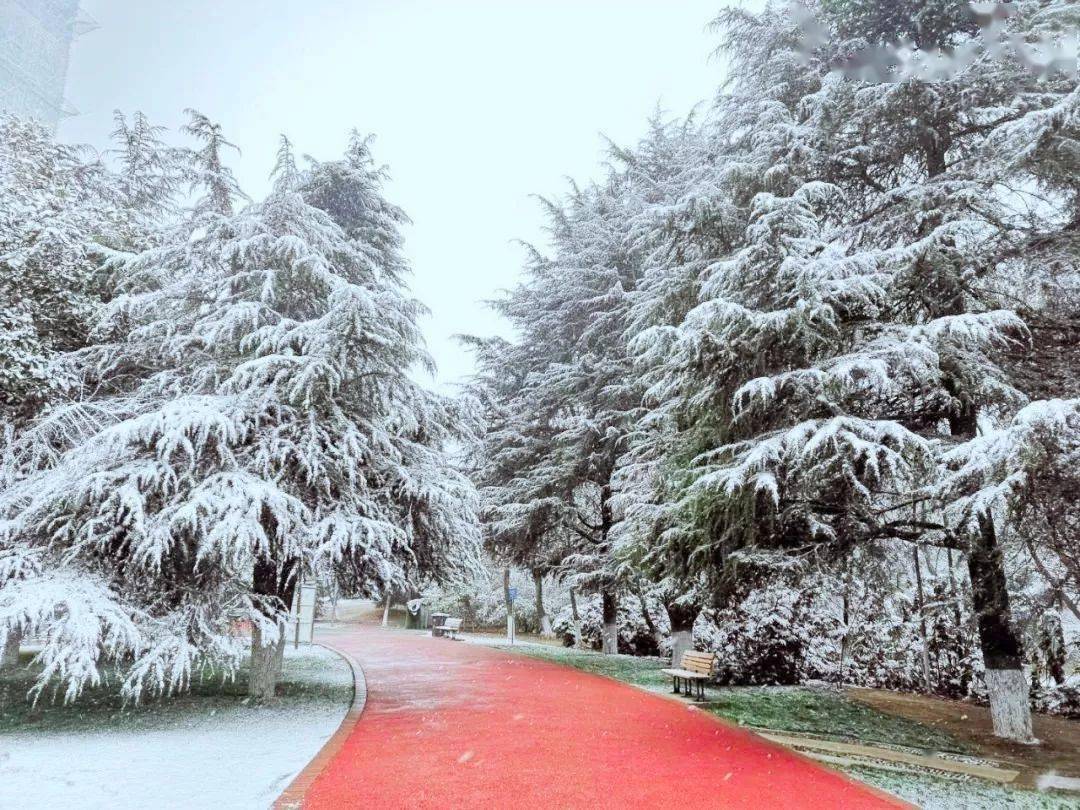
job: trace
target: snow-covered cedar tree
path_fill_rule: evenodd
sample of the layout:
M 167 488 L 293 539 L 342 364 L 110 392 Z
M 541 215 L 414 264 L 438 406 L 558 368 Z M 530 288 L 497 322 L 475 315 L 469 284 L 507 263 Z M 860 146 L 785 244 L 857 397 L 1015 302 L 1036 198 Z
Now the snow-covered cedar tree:
M 152 124 L 142 112 L 134 112 L 130 121 L 117 109 L 114 113 L 114 128 L 111 134 L 113 145 L 106 153 L 113 171 L 118 204 L 121 214 L 118 238 L 108 240 L 106 244 L 117 249 L 132 251 L 141 250 L 149 242 L 157 243 L 163 236 L 163 225 L 171 222 L 180 211 L 179 194 L 188 185 L 196 192 L 203 176 L 214 171 L 212 154 L 216 154 L 220 168 L 221 146 L 229 145 L 224 140 L 214 143 L 206 140 L 207 131 L 201 114 L 189 109 L 189 123 L 185 130 L 214 149 L 193 156 L 189 150 L 167 144 L 164 139 L 165 127 Z M 212 195 L 211 186 L 201 190 Z
M 85 346 L 94 308 L 102 292 L 96 275 L 100 260 L 94 254 L 94 241 L 108 236 L 114 229 L 116 214 L 109 177 L 103 166 L 83 149 L 55 143 L 42 125 L 8 116 L 0 117 L 0 320 L 0 418 L 18 423 L 32 417 L 63 382 L 47 369 L 51 356 Z
M 182 688 L 201 663 L 236 664 L 243 648 L 230 632 L 231 619 L 253 623 L 251 694 L 270 697 L 281 665 L 283 616 L 299 578 L 330 565 L 352 593 L 372 594 L 425 577 L 446 579 L 479 559 L 473 487 L 455 468 L 446 448 L 468 430 L 455 404 L 422 388 L 410 373 L 427 362 L 416 321 L 421 309 L 403 287 L 399 227 L 405 217 L 381 197 L 382 170 L 373 167 L 366 140 L 354 136 L 344 160 L 299 169 L 284 138 L 270 195 L 233 213 L 235 194 L 210 139 L 200 135 L 199 176 L 221 180 L 192 212 L 160 233 L 155 246 L 137 253 L 113 252 L 108 265 L 120 288 L 95 325 L 94 344 L 67 357 L 71 373 L 79 376 L 79 396 L 47 413 L 15 440 L 16 478 L 0 492 L 0 527 L 9 565 L 27 567 L 40 583 L 7 588 L 0 595 L 1 617 L 44 639 L 42 683 L 53 676 L 67 683 L 69 695 L 96 679 L 99 652 L 123 656 L 126 694 Z M 130 193 L 140 195 L 137 167 L 129 167 Z M 63 582 L 83 583 L 70 593 Z
M 811 8 L 772 3 L 761 13 L 729 9 L 717 20 L 733 75 L 706 122 L 724 134 L 713 143 L 722 182 L 708 188 L 731 202 L 713 204 L 712 210 L 743 212 L 744 233 L 698 274 L 697 301 L 680 322 L 657 320 L 633 336 L 651 412 L 641 421 L 667 448 L 656 464 L 678 518 L 662 521 L 652 554 L 680 561 L 691 581 L 705 581 L 720 609 L 739 588 L 733 565 L 744 551 L 813 558 L 837 569 L 858 545 L 908 543 L 950 548 L 966 557 L 995 727 L 1002 736 L 1030 738 L 1020 639 L 1010 613 L 997 513 L 984 511 L 958 527 L 948 521 L 937 487 L 949 445 L 975 440 L 979 421 L 1009 415 L 1026 402 L 1008 370 L 1008 360 L 1030 346 L 1029 307 L 1018 307 L 1019 293 L 1036 278 L 1052 289 L 1047 267 L 1074 266 L 1076 77 L 1061 71 L 1040 76 L 991 47 L 947 78 L 898 82 L 854 79 L 834 67 L 863 43 L 923 38 L 935 45 L 953 45 L 975 35 L 960 4 L 926 3 L 914 22 L 870 4 L 836 1 L 813 20 Z M 1075 3 L 1048 2 L 1025 5 L 1005 23 L 1008 32 L 1023 37 L 1045 37 L 1076 22 Z M 679 277 L 680 258 L 671 257 L 672 275 Z
M 616 505 L 616 475 L 640 406 L 641 391 L 634 376 L 625 334 L 657 218 L 655 210 L 667 193 L 666 175 L 683 170 L 691 124 L 667 125 L 655 119 L 649 136 L 634 150 L 611 148 L 612 165 L 604 182 L 572 188 L 564 201 L 544 201 L 552 247 L 548 253 L 530 249 L 524 281 L 495 303 L 497 309 L 515 328 L 516 340 L 469 341 L 477 354 L 479 372 L 475 387 L 489 417 L 484 446 L 478 451 L 475 478 L 485 502 L 485 520 L 494 550 L 510 562 L 564 578 L 580 593 L 599 592 L 609 621 L 607 651 L 614 651 L 619 598 L 633 598 L 639 573 L 616 550 L 615 531 L 623 512 Z M 641 239 L 626 239 L 626 222 L 633 221 Z
M 86 149 L 56 143 L 38 123 L 0 115 L 0 427 L 7 447 L 15 432 L 40 413 L 51 400 L 63 395 L 71 379 L 52 363 L 55 357 L 85 346 L 96 309 L 106 291 L 99 269 L 101 260 L 95 243 L 116 234 L 119 217 L 112 176 Z M 0 668 L 17 663 L 21 631 L 18 625 L 0 625 L 0 634 L 4 639 L 4 654 Z M 0 573 L 0 588 L 7 575 Z

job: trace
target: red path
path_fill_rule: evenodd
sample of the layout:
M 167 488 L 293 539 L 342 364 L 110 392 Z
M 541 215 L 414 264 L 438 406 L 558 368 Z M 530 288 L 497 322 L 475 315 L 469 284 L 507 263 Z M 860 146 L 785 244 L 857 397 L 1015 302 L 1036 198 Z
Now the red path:
M 352 655 L 362 666 L 367 682 L 367 702 L 358 723 L 306 792 L 304 808 L 382 808 L 501 808 L 559 810 L 563 808 L 889 808 L 903 805 L 705 713 L 599 676 L 481 646 L 355 625 L 345 630 L 320 632 L 320 640 Z

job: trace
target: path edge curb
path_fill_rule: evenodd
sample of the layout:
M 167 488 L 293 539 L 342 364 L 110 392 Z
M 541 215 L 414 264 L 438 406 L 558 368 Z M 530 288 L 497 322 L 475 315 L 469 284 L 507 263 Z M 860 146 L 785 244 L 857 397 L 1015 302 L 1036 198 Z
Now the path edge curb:
M 360 720 L 367 702 L 367 686 L 363 668 L 354 656 L 325 641 L 314 642 L 335 653 L 347 663 L 352 673 L 353 681 L 353 691 L 352 700 L 338 728 L 327 740 L 312 759 L 288 785 L 271 806 L 275 810 L 297 810 L 302 807 L 306 796 L 312 785 L 342 748 Z

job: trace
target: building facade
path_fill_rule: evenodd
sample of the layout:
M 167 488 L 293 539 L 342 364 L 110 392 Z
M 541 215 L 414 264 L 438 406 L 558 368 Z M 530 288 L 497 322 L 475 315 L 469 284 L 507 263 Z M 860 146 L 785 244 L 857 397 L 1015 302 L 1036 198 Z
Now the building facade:
M 0 0 L 0 110 L 38 119 L 54 131 L 62 117 L 75 113 L 63 100 L 71 45 L 75 36 L 88 26 L 79 17 L 79 0 Z

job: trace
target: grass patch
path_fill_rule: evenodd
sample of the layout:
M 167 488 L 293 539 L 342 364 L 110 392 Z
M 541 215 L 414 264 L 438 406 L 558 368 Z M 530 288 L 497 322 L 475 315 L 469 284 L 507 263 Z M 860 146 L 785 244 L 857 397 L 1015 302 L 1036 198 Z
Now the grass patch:
M 32 655 L 24 654 L 21 668 L 0 674 L 0 733 L 38 731 L 119 730 L 150 729 L 192 722 L 221 713 L 248 710 L 255 711 L 262 707 L 246 695 L 248 671 L 245 665 L 230 679 L 218 674 L 194 678 L 189 692 L 145 699 L 138 704 L 125 703 L 119 693 L 120 679 L 114 669 L 104 668 L 102 684 L 87 689 L 72 703 L 64 705 L 62 689 L 54 696 L 53 689 L 47 689 L 34 707 L 26 697 L 41 669 L 31 664 Z M 317 703 L 348 704 L 352 693 L 351 678 L 342 674 L 349 667 L 338 657 L 319 648 L 286 655 L 274 708 L 302 707 Z
M 947 733 L 907 719 L 886 714 L 851 700 L 841 693 L 826 690 L 795 687 L 742 687 L 712 690 L 719 695 L 710 704 L 709 709 L 720 716 L 740 724 L 780 731 L 786 731 L 867 743 L 883 743 L 913 748 L 960 753 L 970 753 L 970 748 Z
M 671 680 L 660 672 L 661 668 L 668 666 L 664 659 L 652 657 L 637 657 L 625 655 L 604 655 L 594 652 L 550 645 L 531 644 L 504 645 L 499 643 L 496 648 L 536 658 L 562 663 L 587 672 L 603 675 L 642 687 L 660 690 L 671 689 Z

